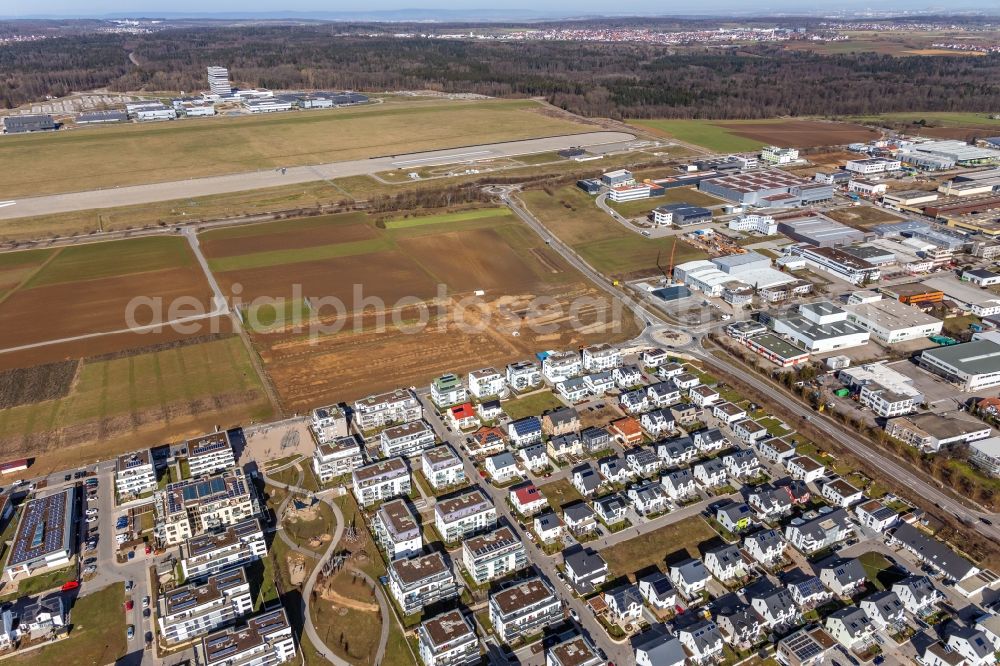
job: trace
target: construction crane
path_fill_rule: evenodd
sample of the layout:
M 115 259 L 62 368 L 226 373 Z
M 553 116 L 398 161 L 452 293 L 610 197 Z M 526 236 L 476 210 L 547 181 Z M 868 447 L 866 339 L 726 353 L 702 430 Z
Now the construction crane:
M 665 272 L 665 277 L 667 285 L 673 285 L 673 280 L 672 276 L 676 246 L 676 238 L 674 238 L 672 246 L 669 261 L 668 271 Z M 662 250 L 661 248 L 658 252 L 656 263 L 657 267 L 662 271 L 663 270 L 660 262 Z

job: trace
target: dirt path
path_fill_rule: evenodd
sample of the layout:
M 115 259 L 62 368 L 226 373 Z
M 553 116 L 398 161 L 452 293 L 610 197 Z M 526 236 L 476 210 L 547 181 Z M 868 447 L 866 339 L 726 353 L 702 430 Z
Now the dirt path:
M 321 594 L 322 598 L 341 606 L 361 611 L 375 613 L 379 611 L 379 606 L 374 603 L 364 602 L 346 597 L 332 590 L 328 590 Z

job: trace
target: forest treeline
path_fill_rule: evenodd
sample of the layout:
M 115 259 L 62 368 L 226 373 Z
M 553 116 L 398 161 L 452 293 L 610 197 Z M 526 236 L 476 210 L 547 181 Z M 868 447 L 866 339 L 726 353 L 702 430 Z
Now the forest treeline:
M 8 108 L 49 96 L 102 87 L 117 91 L 200 91 L 206 88 L 205 65 L 228 65 L 235 84 L 282 89 L 347 89 L 377 91 L 426 88 L 450 92 L 472 92 L 495 96 L 539 96 L 564 109 L 587 116 L 623 118 L 758 118 L 785 115 L 843 115 L 915 110 L 932 111 L 1000 111 L 1000 56 L 895 57 L 871 53 L 827 55 L 785 50 L 779 45 L 761 45 L 735 49 L 709 48 L 672 49 L 646 44 L 575 42 L 500 42 L 335 35 L 336 25 L 170 29 L 147 35 L 85 34 L 8 45 L 0 49 L 0 105 Z

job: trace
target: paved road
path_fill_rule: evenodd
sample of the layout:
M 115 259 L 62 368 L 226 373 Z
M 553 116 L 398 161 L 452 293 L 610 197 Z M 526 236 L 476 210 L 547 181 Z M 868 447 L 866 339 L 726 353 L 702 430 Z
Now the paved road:
M 136 205 L 297 184 L 397 170 L 407 170 L 439 165 L 454 164 L 560 150 L 576 147 L 587 147 L 633 140 L 635 136 L 625 132 L 600 131 L 578 134 L 481 145 L 468 147 L 304 166 L 167 182 L 19 199 L 14 204 L 0 207 L 0 219 L 7 219 L 122 206 Z

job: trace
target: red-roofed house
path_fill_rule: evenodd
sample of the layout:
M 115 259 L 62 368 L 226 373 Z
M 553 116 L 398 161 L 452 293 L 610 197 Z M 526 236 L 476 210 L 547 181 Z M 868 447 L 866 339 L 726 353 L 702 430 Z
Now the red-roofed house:
M 504 433 L 500 428 L 493 426 L 484 426 L 475 432 L 472 436 L 472 442 L 467 445 L 470 455 L 476 458 L 480 458 L 502 452 L 506 447 L 506 438 Z
M 509 495 L 510 502 L 516 511 L 523 516 L 532 516 L 541 511 L 547 507 L 547 500 L 534 484 L 529 482 L 529 483 L 510 490 Z
M 631 417 L 627 417 L 615 421 L 609 426 L 613 436 L 617 437 L 627 446 L 631 446 L 639 444 L 643 441 L 643 432 L 639 421 Z
M 471 403 L 462 403 L 464 404 L 454 406 L 449 409 L 449 416 L 454 427 L 460 430 L 463 430 L 475 427 L 480 424 L 475 411 Z

